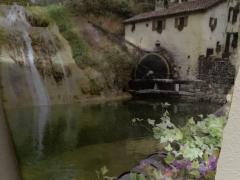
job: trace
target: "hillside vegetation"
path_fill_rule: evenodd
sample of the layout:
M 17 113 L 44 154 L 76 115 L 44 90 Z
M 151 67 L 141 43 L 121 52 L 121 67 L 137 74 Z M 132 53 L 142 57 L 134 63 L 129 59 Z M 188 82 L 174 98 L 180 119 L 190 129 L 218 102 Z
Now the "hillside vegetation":
M 123 18 L 127 18 L 135 14 L 151 10 L 154 8 L 154 0 L 90 0 L 92 1 L 86 0 L 73 0 L 72 4 L 75 9 L 84 14 L 92 14 L 101 15 L 114 14 L 119 16 Z
M 73 12 L 71 8 L 60 5 L 52 4 L 54 5 L 42 6 L 31 6 L 27 8 L 31 12 L 31 16 L 30 20 L 39 25 L 37 26 L 52 26 L 56 24 L 58 27 L 60 32 L 70 44 L 73 57 L 76 63 L 86 74 L 90 80 L 91 84 L 91 92 L 86 92 L 94 95 L 98 95 L 105 91 L 126 91 L 131 74 L 131 72 L 135 63 L 135 57 L 118 44 L 118 43 L 111 40 L 88 22 L 90 18 L 86 18 L 85 16 L 77 15 Z M 109 22 L 120 23 L 117 25 L 121 26 L 121 22 L 117 21 L 118 22 L 113 21 L 113 18 L 120 18 L 116 16 L 112 16 L 108 18 L 105 17 L 105 22 Z M 103 16 L 99 17 L 95 19 L 96 24 L 99 19 L 104 20 Z M 96 16 L 94 15 L 90 17 Z
M 0 0 L 0 4 L 11 4 L 15 3 L 23 5 L 27 5 L 30 1 L 31 0 Z
M 29 0 L 2 0 L 1 3 L 8 4 L 16 2 L 22 5 L 26 5 L 26 8 L 30 13 L 29 19 L 32 25 L 44 27 L 57 25 L 60 32 L 68 42 L 71 47 L 73 57 L 79 68 L 83 70 L 86 75 L 90 79 L 91 85 L 91 91 L 85 92 L 87 94 L 100 95 L 101 93 L 110 91 L 119 92 L 127 90 L 128 86 L 128 82 L 131 77 L 131 73 L 136 62 L 136 57 L 128 52 L 120 43 L 112 40 L 92 24 L 97 24 L 110 32 L 121 36 L 123 32 L 123 27 L 122 23 L 123 19 L 127 18 L 134 14 L 153 8 L 153 0 L 140 1 L 138 0 L 83 0 L 63 1 L 55 0 L 59 3 L 48 4 L 44 1 L 38 0 L 38 5 L 36 4 L 29 3 Z M 0 43 L 4 43 L 6 40 L 6 33 L 0 30 Z

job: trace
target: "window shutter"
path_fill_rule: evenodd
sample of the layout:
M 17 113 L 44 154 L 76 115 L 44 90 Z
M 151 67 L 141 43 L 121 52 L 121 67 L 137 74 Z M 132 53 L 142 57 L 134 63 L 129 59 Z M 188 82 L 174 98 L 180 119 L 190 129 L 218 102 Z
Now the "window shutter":
M 157 23 L 157 32 L 161 34 L 163 30 L 163 20 L 158 20 Z
M 210 16 L 209 23 L 210 28 L 212 25 L 213 18 L 211 17 Z
M 179 28 L 178 27 L 179 18 L 175 18 L 175 28 Z
M 132 23 L 131 27 L 132 25 L 131 30 L 133 32 L 134 32 L 136 27 L 135 28 L 135 23 Z
M 152 22 L 152 30 L 155 31 L 156 30 L 157 22 L 158 21 L 154 20 Z
M 238 33 L 233 33 L 232 47 L 235 48 L 239 47 L 238 46 Z
M 184 17 L 184 26 L 186 27 L 188 24 L 188 16 Z
M 216 29 L 217 23 L 217 18 L 215 18 L 214 23 Z
M 217 25 L 217 18 L 214 18 L 210 17 L 209 22 L 209 26 L 212 32 L 213 31 L 216 29 Z
M 232 20 L 232 24 L 235 24 L 237 21 L 239 12 L 239 8 L 237 5 L 233 10 Z
M 230 22 L 232 11 L 232 7 L 229 8 L 228 17 L 228 22 Z
M 164 18 L 162 21 L 162 29 L 164 30 L 166 27 L 166 20 Z

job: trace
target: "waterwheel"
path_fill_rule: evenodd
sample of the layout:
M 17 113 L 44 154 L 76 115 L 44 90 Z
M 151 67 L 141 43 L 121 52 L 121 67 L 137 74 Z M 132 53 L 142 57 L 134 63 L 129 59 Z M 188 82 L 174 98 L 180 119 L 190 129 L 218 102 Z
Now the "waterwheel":
M 135 74 L 135 79 L 166 79 L 170 78 L 171 74 L 171 68 L 169 63 L 167 59 L 163 56 L 158 54 L 153 53 L 145 55 L 143 58 L 142 58 L 137 66 Z

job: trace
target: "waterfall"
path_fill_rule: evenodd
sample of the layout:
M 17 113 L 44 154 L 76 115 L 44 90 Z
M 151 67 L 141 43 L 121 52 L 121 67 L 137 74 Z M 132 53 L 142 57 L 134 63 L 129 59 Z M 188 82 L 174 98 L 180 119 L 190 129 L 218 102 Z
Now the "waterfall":
M 30 68 L 30 71 L 32 76 L 32 80 L 38 101 L 38 104 L 41 105 L 49 105 L 49 101 L 47 92 L 36 67 L 34 61 L 34 54 L 32 46 L 31 38 L 30 38 L 28 33 L 26 32 L 23 33 L 23 38 L 27 48 L 27 58 L 28 64 Z
M 26 16 L 27 14 L 25 10 L 22 6 L 13 5 L 9 10 L 5 20 L 6 27 L 8 28 L 10 32 L 19 36 L 20 35 L 24 45 L 25 49 L 25 61 L 27 68 L 25 68 L 25 73 L 28 85 L 29 85 L 34 102 L 36 105 L 40 106 L 36 112 L 35 117 L 35 125 L 36 127 L 34 131 L 36 143 L 37 147 L 36 148 L 39 156 L 41 156 L 44 148 L 43 141 L 45 131 L 45 127 L 47 123 L 49 115 L 50 110 L 49 106 L 49 100 L 48 93 L 45 87 L 41 77 L 35 65 L 34 56 L 34 51 L 32 45 L 32 41 L 29 33 L 31 26 L 28 22 Z
M 50 109 L 48 106 L 40 106 L 35 109 L 34 116 L 34 126 L 33 136 L 34 146 L 36 149 L 37 154 L 40 159 L 43 155 L 44 145 L 44 136 L 48 120 L 49 119 L 51 110 Z
M 31 26 L 28 22 L 26 17 L 26 13 L 25 9 L 21 6 L 16 5 L 12 5 L 6 17 L 6 24 L 10 30 L 13 30 L 20 33 L 24 42 L 26 49 L 26 62 L 29 67 L 26 74 L 27 78 L 28 85 L 33 88 L 32 93 L 32 95 L 37 105 L 44 106 L 49 105 L 49 99 L 47 91 L 44 85 L 40 75 L 35 65 L 34 58 L 34 53 L 32 45 L 32 42 L 29 34 L 29 30 Z

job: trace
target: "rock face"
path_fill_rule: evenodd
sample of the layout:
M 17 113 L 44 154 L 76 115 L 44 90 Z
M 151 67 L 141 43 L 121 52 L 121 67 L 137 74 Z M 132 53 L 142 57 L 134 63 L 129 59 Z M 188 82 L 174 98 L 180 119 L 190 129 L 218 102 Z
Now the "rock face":
M 41 80 L 48 93 L 50 104 L 69 103 L 79 100 L 78 98 L 82 95 L 84 89 L 78 85 L 84 84 L 88 84 L 88 78 L 84 74 L 82 70 L 77 67 L 71 54 L 71 50 L 68 44 L 60 34 L 55 26 L 55 29 L 40 28 L 38 29 L 32 30 L 32 33 L 36 32 L 41 32 L 40 37 L 42 44 L 38 44 L 33 41 L 32 45 L 35 53 L 35 57 L 34 61 L 41 78 Z M 32 85 L 28 83 L 28 73 L 25 73 L 32 69 L 26 64 L 26 48 L 23 44 L 18 46 L 11 46 L 10 44 L 2 49 L 1 62 L 1 74 L 4 98 L 8 106 L 12 106 L 14 105 L 18 106 L 35 104 L 36 105 L 44 105 L 34 101 L 34 97 L 37 96 L 37 92 Z M 44 40 L 44 35 L 55 36 L 61 44 L 61 49 L 55 49 L 54 44 L 56 42 L 49 40 Z M 45 43 L 49 43 L 50 48 L 45 46 Z M 40 88 L 39 86 L 35 88 Z
M 1 82 L 3 90 L 4 103 L 7 107 L 35 105 L 61 104 L 66 103 L 71 103 L 79 101 L 83 94 L 86 88 L 84 85 L 89 84 L 90 81 L 81 69 L 76 65 L 71 53 L 71 49 L 68 43 L 59 32 L 57 26 L 45 27 L 33 27 L 27 22 L 24 8 L 16 5 L 6 10 L 8 8 L 0 8 L 0 9 L 4 10 L 5 18 L 2 18 L 1 24 L 9 34 L 8 35 L 8 42 L 1 45 L 1 53 L 0 60 L 1 64 L 0 68 L 1 74 Z M 11 11 L 16 11 L 15 15 L 10 17 Z M 5 25 L 11 21 L 13 21 L 11 25 Z

